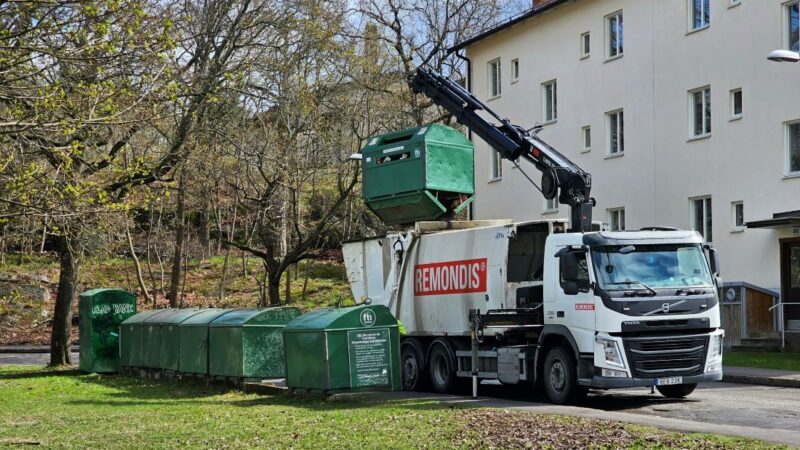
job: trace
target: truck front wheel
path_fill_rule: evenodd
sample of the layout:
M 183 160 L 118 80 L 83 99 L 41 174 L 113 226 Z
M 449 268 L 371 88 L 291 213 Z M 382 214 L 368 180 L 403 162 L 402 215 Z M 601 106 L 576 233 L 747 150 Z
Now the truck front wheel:
M 578 385 L 577 378 L 577 372 L 575 364 L 569 352 L 561 346 L 556 346 L 549 350 L 545 358 L 543 376 L 543 382 L 546 394 L 549 400 L 555 404 L 562 404 L 573 403 L 581 399 L 587 392 L 586 388 Z
M 409 391 L 413 391 L 422 389 L 424 384 L 425 370 L 425 365 L 424 352 L 422 346 L 418 340 L 414 338 L 408 338 L 403 341 L 401 348 L 401 362 L 403 390 Z
M 456 370 L 455 349 L 447 339 L 439 338 L 432 343 L 429 349 L 428 364 L 431 386 L 436 393 L 449 393 L 453 391 L 456 383 Z
M 685 397 L 691 394 L 695 389 L 697 385 L 695 382 L 691 384 L 673 385 L 660 386 L 656 386 L 656 388 L 664 397 L 676 399 Z

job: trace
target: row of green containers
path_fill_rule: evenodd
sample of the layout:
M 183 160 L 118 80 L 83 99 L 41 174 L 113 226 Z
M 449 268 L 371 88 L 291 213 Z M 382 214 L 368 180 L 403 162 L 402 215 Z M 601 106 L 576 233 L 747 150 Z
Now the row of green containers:
M 174 309 L 145 311 L 124 321 L 120 328 L 120 366 L 130 368 L 142 368 L 194 375 L 243 379 L 286 378 L 286 385 L 294 391 L 331 393 L 354 389 L 377 388 L 400 390 L 399 324 L 384 305 L 360 305 L 356 307 L 321 309 L 301 315 L 297 308 L 283 307 L 260 309 Z
M 299 309 L 292 307 L 277 307 L 257 309 L 174 309 L 145 311 L 126 320 L 120 327 L 120 358 L 122 367 L 155 369 L 169 372 L 220 377 L 247 378 L 277 378 L 285 376 L 283 345 L 281 334 L 284 326 L 300 314 Z

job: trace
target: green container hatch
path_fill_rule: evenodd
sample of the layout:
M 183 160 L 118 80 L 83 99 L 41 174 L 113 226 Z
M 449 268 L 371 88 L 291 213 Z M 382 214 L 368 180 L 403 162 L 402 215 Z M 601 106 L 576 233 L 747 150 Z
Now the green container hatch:
M 209 324 L 219 317 L 232 311 L 231 309 L 203 309 L 203 310 L 181 322 L 179 326 L 180 330 L 179 370 L 181 373 L 201 376 L 205 376 L 209 374 Z
M 401 390 L 398 322 L 384 305 L 361 305 L 355 307 L 317 310 L 304 314 L 287 325 L 284 331 L 284 343 L 286 350 L 287 386 L 293 391 L 304 391 L 329 393 L 347 390 L 370 389 Z
M 186 320 L 203 311 L 196 308 L 188 308 L 186 309 L 176 309 L 170 310 L 166 313 L 158 316 L 160 323 L 160 337 L 161 341 L 160 354 L 160 361 L 159 368 L 166 371 L 174 372 L 178 372 L 179 368 L 180 352 L 180 324 Z
M 390 225 L 412 223 L 416 221 L 436 220 L 447 214 L 460 212 L 472 201 L 474 194 L 474 146 L 463 134 L 447 126 L 433 124 L 425 126 L 403 130 L 372 138 L 362 151 L 363 193 L 366 204 L 383 222 Z
M 147 318 L 142 322 L 141 341 L 141 349 L 142 353 L 141 362 L 142 367 L 153 369 L 159 369 L 161 361 L 160 352 L 161 354 L 161 327 L 162 317 L 167 317 L 171 315 L 174 310 L 170 309 L 163 309 Z
M 93 289 L 81 294 L 79 300 L 79 342 L 80 346 L 79 363 L 80 370 L 84 372 L 117 372 L 120 367 L 120 324 L 136 313 L 136 300 L 134 294 L 120 289 Z
M 160 314 L 164 310 L 147 310 L 130 317 L 123 322 L 120 327 L 120 351 L 121 365 L 124 367 L 144 367 L 144 353 L 142 343 L 142 339 L 145 320 L 149 319 L 153 315 Z
M 272 308 L 234 310 L 213 320 L 209 326 L 209 372 L 211 376 L 220 377 L 251 378 L 285 378 L 284 354 L 282 336 L 282 331 L 286 324 L 302 314 L 296 307 L 276 307 Z

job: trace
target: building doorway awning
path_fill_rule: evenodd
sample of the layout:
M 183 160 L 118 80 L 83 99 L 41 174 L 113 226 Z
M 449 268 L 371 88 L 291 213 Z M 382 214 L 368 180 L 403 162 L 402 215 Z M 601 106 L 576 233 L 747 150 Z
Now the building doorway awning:
M 746 225 L 747 228 L 766 228 L 775 229 L 793 227 L 800 227 L 800 210 L 796 211 L 777 213 L 773 214 L 773 218 L 769 219 L 747 222 Z

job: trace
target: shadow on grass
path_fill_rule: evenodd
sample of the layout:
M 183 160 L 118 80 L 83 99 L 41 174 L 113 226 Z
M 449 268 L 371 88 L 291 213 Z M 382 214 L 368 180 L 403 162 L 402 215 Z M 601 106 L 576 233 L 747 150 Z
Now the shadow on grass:
M 44 369 L 31 369 L 16 371 L 4 372 L 0 372 L 0 380 L 18 380 L 40 378 L 70 376 L 78 376 L 82 375 L 77 368 L 72 367 L 54 368 L 45 367 Z

